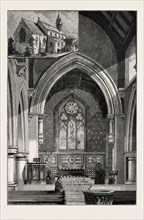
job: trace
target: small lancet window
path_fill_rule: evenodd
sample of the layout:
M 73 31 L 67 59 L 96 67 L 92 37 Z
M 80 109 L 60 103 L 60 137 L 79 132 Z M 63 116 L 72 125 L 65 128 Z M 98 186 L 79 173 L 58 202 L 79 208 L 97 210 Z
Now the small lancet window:
M 26 33 L 24 29 L 25 28 L 21 28 L 20 33 L 20 43 L 25 43 L 26 39 Z

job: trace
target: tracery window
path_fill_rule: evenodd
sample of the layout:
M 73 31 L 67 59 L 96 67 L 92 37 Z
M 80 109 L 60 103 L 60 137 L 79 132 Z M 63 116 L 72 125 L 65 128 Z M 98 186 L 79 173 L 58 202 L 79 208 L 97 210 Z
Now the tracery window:
M 25 43 L 26 37 L 26 33 L 24 29 L 25 28 L 21 28 L 20 33 L 20 43 Z
M 77 103 L 75 100 L 69 100 L 64 106 L 59 116 L 59 149 L 62 150 L 66 149 L 69 150 L 84 150 L 85 140 L 85 122 L 84 113 L 82 109 Z

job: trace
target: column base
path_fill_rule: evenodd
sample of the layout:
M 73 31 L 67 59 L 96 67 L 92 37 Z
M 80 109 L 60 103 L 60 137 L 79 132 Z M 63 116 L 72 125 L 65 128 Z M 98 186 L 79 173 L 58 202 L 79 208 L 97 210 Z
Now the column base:
M 125 184 L 130 185 L 136 185 L 136 182 L 132 181 L 126 181 Z
M 16 191 L 17 189 L 17 184 L 15 183 L 8 183 L 8 191 Z

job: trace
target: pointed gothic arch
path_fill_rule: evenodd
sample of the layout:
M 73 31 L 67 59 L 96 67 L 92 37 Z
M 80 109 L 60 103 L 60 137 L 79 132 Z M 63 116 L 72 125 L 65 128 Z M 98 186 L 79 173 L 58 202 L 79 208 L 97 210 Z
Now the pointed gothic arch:
M 107 109 L 109 121 L 109 134 L 110 132 L 109 138 L 113 145 L 112 154 L 113 155 L 112 160 L 112 169 L 114 170 L 118 169 L 117 167 L 119 166 L 119 172 L 118 181 L 121 180 L 121 176 L 123 176 L 123 169 L 120 165 L 123 158 L 123 154 L 119 155 L 119 150 L 122 146 L 123 140 L 120 140 L 119 136 L 119 132 L 123 124 L 121 116 L 123 115 L 121 101 L 118 92 L 118 90 L 114 82 L 108 72 L 103 68 L 96 62 L 90 58 L 78 52 L 74 52 L 76 53 L 71 53 L 61 58 L 45 71 L 45 72 L 40 79 L 35 89 L 35 93 L 32 99 L 30 109 L 30 114 L 35 115 L 43 115 L 45 106 L 46 100 L 54 84 L 65 74 L 76 68 L 80 70 L 84 73 L 91 77 L 101 90 L 104 96 L 107 105 Z
M 105 69 L 101 67 L 98 63 L 86 56 L 78 52 L 74 52 L 76 53 L 71 53 L 67 55 L 60 59 L 56 62 L 49 68 L 47 69 L 41 78 L 37 86 L 36 85 L 35 93 L 32 100 L 31 104 L 30 113 L 32 113 L 43 114 L 45 105 L 46 99 L 51 89 L 58 79 L 65 74 L 73 69 L 77 68 L 81 70 L 85 73 L 89 75 L 97 84 L 100 88 L 105 98 L 107 105 L 108 110 L 108 114 L 118 114 L 122 113 L 122 107 L 121 102 L 116 86 L 114 82 L 110 76 Z

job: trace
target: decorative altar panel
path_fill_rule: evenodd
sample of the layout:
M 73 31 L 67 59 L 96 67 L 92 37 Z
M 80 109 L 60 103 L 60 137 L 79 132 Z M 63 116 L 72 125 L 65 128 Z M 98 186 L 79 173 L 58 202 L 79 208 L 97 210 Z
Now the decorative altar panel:
M 69 155 L 69 154 L 67 155 L 58 155 L 58 168 L 61 169 L 84 169 L 84 155 L 79 155 L 73 154 Z
M 101 163 L 102 164 L 102 168 L 105 169 L 105 154 L 104 152 L 98 153 L 86 152 L 88 153 L 85 152 L 81 153 L 56 153 L 43 157 L 43 159 L 47 166 L 51 169 L 53 173 L 59 172 L 61 170 L 65 171 L 70 170 L 83 170 L 86 176 L 93 177 L 95 176 L 95 168 L 97 163 Z M 42 154 L 41 157 L 42 159 Z

